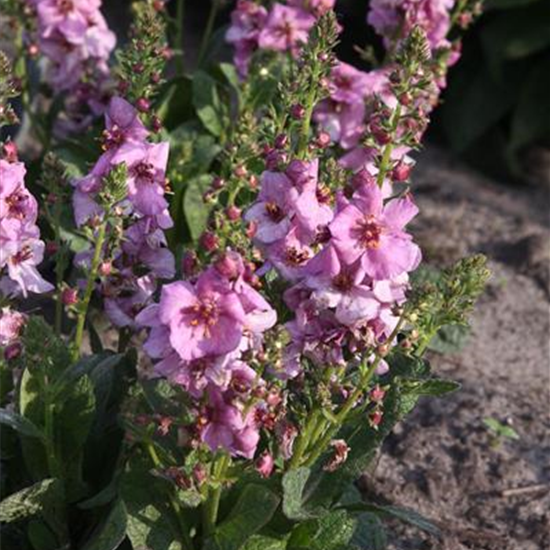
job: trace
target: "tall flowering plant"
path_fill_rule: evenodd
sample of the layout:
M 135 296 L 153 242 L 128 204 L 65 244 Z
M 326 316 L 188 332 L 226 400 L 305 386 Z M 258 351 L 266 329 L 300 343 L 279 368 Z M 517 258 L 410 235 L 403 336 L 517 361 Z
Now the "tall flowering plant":
M 478 8 L 467 1 L 372 2 L 368 18 L 388 49 L 385 60 L 367 73 L 338 60 L 334 51 L 341 29 L 331 1 L 237 2 L 225 38 L 234 48 L 234 64 L 215 62 L 208 46 L 219 1 L 215 0 L 195 72 L 182 75 L 187 60 L 181 49 L 183 2 L 179 1 L 174 19 L 163 2 L 137 2 L 128 42 L 108 64 L 115 40 L 100 11 L 100 2 L 10 1 L 7 13 L 18 39 L 15 77 L 7 59 L 1 58 L 0 115 L 12 126 L 17 120 L 9 100 L 22 92 L 28 125 L 35 133 L 41 169 L 31 188 L 43 199 L 38 202 L 24 184 L 25 169 L 14 141 L 5 141 L 0 162 L 2 249 L 0 260 L 2 376 L 0 421 L 7 439 L 5 497 L 0 503 L 0 516 L 15 547 L 50 548 L 215 550 L 384 548 L 384 518 L 396 517 L 438 535 L 436 526 L 412 511 L 367 500 L 352 483 L 372 461 L 385 437 L 423 395 L 440 396 L 459 387 L 432 374 L 424 353 L 441 330 L 464 323 L 489 274 L 483 258 L 477 255 L 427 278 L 421 269 L 422 253 L 408 224 L 419 214 L 412 194 L 413 159 L 459 47 L 455 26 Z M 48 88 L 45 98 L 33 98 L 32 59 L 37 60 Z M 41 316 L 34 311 L 28 293 L 43 294 Z M 42 102 L 60 100 L 52 118 L 42 111 Z M 78 142 L 74 134 L 84 128 L 94 140 Z

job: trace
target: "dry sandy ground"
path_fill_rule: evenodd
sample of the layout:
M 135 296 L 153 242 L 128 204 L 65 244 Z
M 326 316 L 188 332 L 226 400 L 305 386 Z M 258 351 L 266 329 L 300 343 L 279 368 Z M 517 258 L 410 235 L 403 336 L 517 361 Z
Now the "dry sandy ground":
M 416 196 L 422 211 L 415 230 L 426 251 L 427 259 L 441 265 L 469 253 L 481 251 L 488 255 L 493 273 L 492 280 L 473 317 L 473 331 L 466 347 L 454 356 L 431 356 L 435 372 L 462 382 L 462 390 L 444 400 L 424 400 L 414 413 L 388 440 L 376 468 L 361 481 L 372 497 L 417 509 L 442 527 L 445 536 L 440 540 L 397 526 L 391 544 L 392 550 L 544 550 L 550 549 L 550 343 L 550 272 L 549 189 L 544 187 L 512 187 L 490 181 L 453 161 L 440 151 L 429 149 L 422 154 L 416 174 Z M 511 423 L 520 436 L 519 441 L 505 440 L 496 449 L 482 420 L 488 417 Z

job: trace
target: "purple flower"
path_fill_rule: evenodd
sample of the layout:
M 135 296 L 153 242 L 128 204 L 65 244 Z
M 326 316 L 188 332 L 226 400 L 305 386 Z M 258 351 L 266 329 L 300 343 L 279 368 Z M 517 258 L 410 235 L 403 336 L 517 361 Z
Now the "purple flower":
M 395 199 L 384 205 L 382 191 L 374 184 L 365 187 L 362 193 L 340 212 L 329 226 L 333 243 L 343 261 L 350 265 L 359 259 L 366 274 L 376 280 L 392 278 L 417 267 L 421 258 L 420 248 L 413 243 L 410 235 L 404 231 L 405 225 L 415 216 L 418 211 L 411 198 Z
M 114 96 L 111 100 L 105 116 L 106 125 L 106 129 L 103 133 L 103 143 L 106 150 L 119 147 L 128 141 L 142 142 L 147 138 L 149 133 L 139 118 L 138 112 L 132 105 L 122 98 Z
M 170 327 L 170 342 L 182 359 L 187 361 L 207 356 L 229 353 L 238 347 L 241 341 L 246 320 L 246 314 L 236 293 L 228 290 L 216 282 L 211 274 L 205 273 L 200 276 L 195 285 L 188 282 L 176 282 L 163 287 L 161 297 L 159 315 L 160 321 Z
M 253 458 L 259 439 L 259 432 L 254 420 L 254 413 L 253 409 L 246 415 L 233 404 L 227 401 L 226 396 L 216 389 L 212 388 L 208 393 L 208 403 L 202 419 L 204 426 L 201 432 L 201 439 L 214 451 L 221 449 L 227 450 L 233 455 Z
M 301 9 L 276 3 L 269 14 L 266 24 L 261 31 L 259 37 L 259 46 L 264 49 L 295 52 L 299 46 L 307 41 L 309 32 L 315 22 L 315 17 Z
M 314 273 L 306 279 L 306 285 L 313 290 L 311 297 L 321 308 L 333 308 L 335 312 L 335 317 L 337 321 L 347 326 L 352 326 L 359 321 L 363 321 L 376 318 L 380 309 L 380 304 L 376 295 L 367 283 L 366 274 L 359 261 L 349 266 L 341 262 L 335 249 L 329 246 L 323 250 L 315 260 L 308 266 L 307 271 Z
M 289 215 L 293 212 L 293 203 L 298 194 L 288 177 L 283 173 L 265 171 L 262 175 L 261 182 L 261 190 L 255 203 L 249 208 L 244 217 L 246 221 L 255 221 L 258 225 L 254 238 L 261 243 L 272 243 L 284 237 L 289 231 L 291 224 Z
M 240 76 L 243 78 L 246 77 L 251 56 L 258 46 L 258 38 L 267 18 L 267 10 L 254 2 L 247 0 L 239 0 L 235 9 L 231 15 L 231 24 L 226 34 L 226 40 L 235 47 L 235 52 L 234 61 Z
M 18 339 L 22 329 L 27 319 L 25 315 L 8 307 L 3 307 L 0 311 L 0 347 L 6 347 L 13 343 Z
M 137 211 L 142 215 L 151 216 L 162 214 L 169 205 L 164 197 L 165 189 L 165 172 L 168 159 L 169 149 L 168 141 L 155 144 L 137 143 L 132 141 L 125 144 L 112 156 L 111 163 L 116 164 L 125 162 L 128 168 L 128 197 Z

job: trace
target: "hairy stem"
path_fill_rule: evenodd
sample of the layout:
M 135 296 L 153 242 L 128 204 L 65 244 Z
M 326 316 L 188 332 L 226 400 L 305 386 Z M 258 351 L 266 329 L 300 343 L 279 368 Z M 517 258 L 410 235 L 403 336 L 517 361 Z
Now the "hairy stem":
M 94 253 L 85 291 L 84 297 L 79 305 L 75 338 L 73 343 L 72 356 L 73 361 L 77 361 L 80 357 L 85 324 L 90 301 L 98 274 L 99 265 L 100 265 L 103 248 L 106 237 L 107 223 L 105 220 L 99 227 L 98 233 L 96 239 Z
M 219 7 L 219 0 L 211 0 L 211 6 L 202 40 L 201 43 L 197 59 L 197 65 L 200 67 L 203 63 L 205 54 L 213 32 L 214 26 L 215 21 Z
M 217 522 L 222 490 L 222 481 L 230 462 L 230 458 L 228 454 L 223 454 L 214 462 L 213 469 L 213 478 L 216 483 L 216 486 L 209 489 L 207 499 L 203 506 L 203 527 L 204 535 L 207 536 L 213 533 Z

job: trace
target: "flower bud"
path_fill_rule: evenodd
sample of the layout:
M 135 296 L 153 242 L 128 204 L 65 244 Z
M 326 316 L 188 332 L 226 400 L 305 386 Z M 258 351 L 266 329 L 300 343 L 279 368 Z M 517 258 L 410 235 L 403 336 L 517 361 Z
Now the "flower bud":
M 145 98 L 141 97 L 136 101 L 136 105 L 137 110 L 143 113 L 149 112 L 150 108 L 150 102 Z
M 154 133 L 159 133 L 162 128 L 162 123 L 160 119 L 155 114 L 151 119 L 151 126 Z
M 240 165 L 236 167 L 234 171 L 234 175 L 238 178 L 242 178 L 246 176 L 247 174 L 247 170 L 245 166 Z
M 378 403 L 382 401 L 385 397 L 386 391 L 382 389 L 379 385 L 377 385 L 370 391 L 369 396 L 371 400 L 372 401 Z
M 225 253 L 216 260 L 214 267 L 219 274 L 224 277 L 230 280 L 234 280 L 239 276 L 240 272 L 240 267 L 238 262 L 229 254 Z
M 207 477 L 207 475 L 206 470 L 202 464 L 196 464 L 193 469 L 193 476 L 195 480 L 195 481 L 199 486 L 203 484 Z
M 274 461 L 273 456 L 268 452 L 266 451 L 257 459 L 255 467 L 257 472 L 262 478 L 266 478 L 270 477 L 273 471 L 274 467 Z
M 329 133 L 321 131 L 318 135 L 316 141 L 317 145 L 321 148 L 325 148 L 329 146 L 331 142 L 331 138 Z
M 290 112 L 292 117 L 297 120 L 302 120 L 305 115 L 305 109 L 302 105 L 298 104 L 292 106 Z
M 38 55 L 40 51 L 38 45 L 34 43 L 30 43 L 27 49 L 27 54 L 32 58 L 38 56 Z
M 18 161 L 18 152 L 16 144 L 12 141 L 8 141 L 2 145 L 2 158 L 9 163 L 13 163 Z
M 248 181 L 249 181 L 249 185 L 251 189 L 256 189 L 258 186 L 259 181 L 257 176 L 253 174 L 251 174 Z
M 196 252 L 192 251 L 185 251 L 182 258 L 181 266 L 182 272 L 185 276 L 189 277 L 193 275 L 198 265 Z
M 246 236 L 250 239 L 252 239 L 255 235 L 257 231 L 258 227 L 258 225 L 256 221 L 251 221 L 247 224 L 246 231 Z
M 235 221 L 241 218 L 241 209 L 234 205 L 231 206 L 227 207 L 225 211 L 227 218 L 231 221 Z
M 208 252 L 212 252 L 217 249 L 219 244 L 219 240 L 217 236 L 213 233 L 209 231 L 205 231 L 201 236 L 199 240 L 201 246 Z
M 112 263 L 109 261 L 105 261 L 100 264 L 99 269 L 99 274 L 102 276 L 108 276 L 111 274 L 112 270 Z
M 403 182 L 408 180 L 412 168 L 410 164 L 400 161 L 394 168 L 392 172 L 392 179 L 397 182 Z
M 58 250 L 58 246 L 56 242 L 54 241 L 47 241 L 46 244 L 46 254 L 48 255 L 52 255 L 56 254 Z
M 383 416 L 383 411 L 379 409 L 376 409 L 370 413 L 369 418 L 369 425 L 373 428 L 377 428 L 380 424 L 382 420 Z
M 68 288 L 63 289 L 61 297 L 62 301 L 64 305 L 69 306 L 76 304 L 78 301 L 78 293 L 76 289 L 68 287 Z
M 214 177 L 211 183 L 211 185 L 212 189 L 216 190 L 220 190 L 221 189 L 225 186 L 226 182 L 222 177 L 217 176 L 215 177 Z
M 22 346 L 20 342 L 15 342 L 8 345 L 4 350 L 4 357 L 6 361 L 10 361 L 19 357 L 22 351 Z
M 288 136 L 285 134 L 279 134 L 275 139 L 275 147 L 278 149 L 284 149 L 288 142 Z

